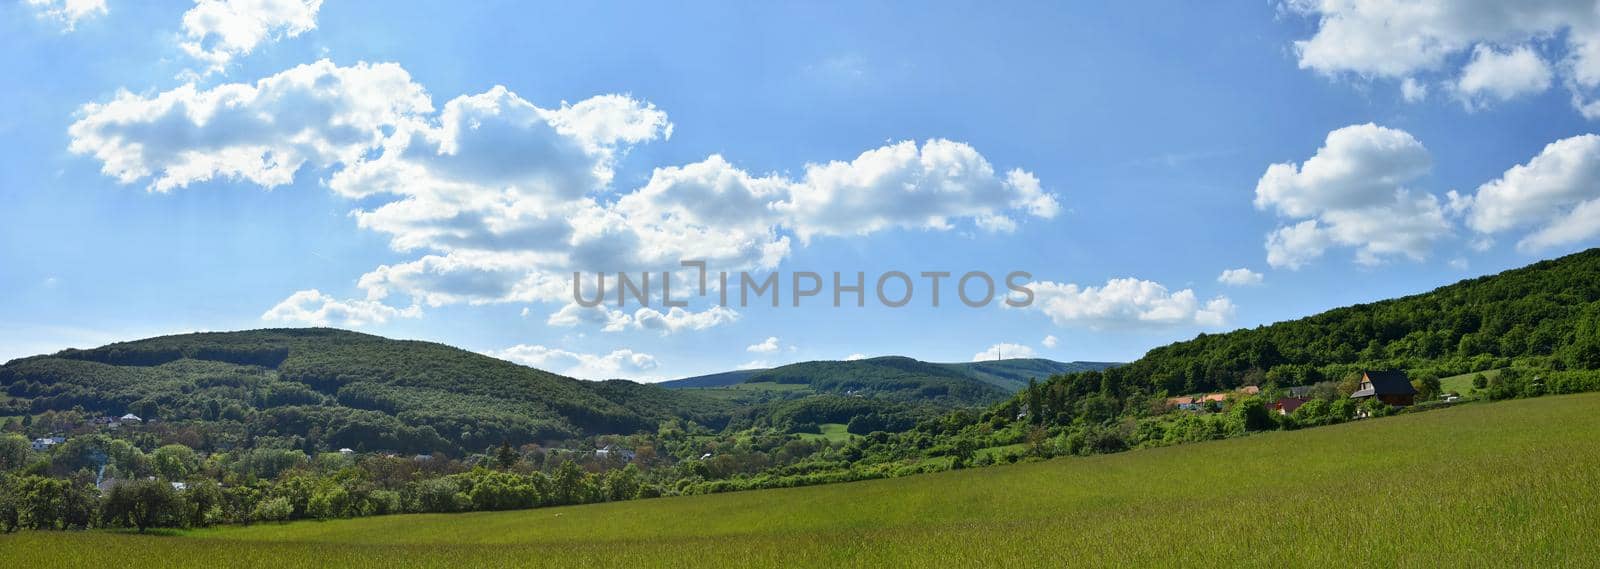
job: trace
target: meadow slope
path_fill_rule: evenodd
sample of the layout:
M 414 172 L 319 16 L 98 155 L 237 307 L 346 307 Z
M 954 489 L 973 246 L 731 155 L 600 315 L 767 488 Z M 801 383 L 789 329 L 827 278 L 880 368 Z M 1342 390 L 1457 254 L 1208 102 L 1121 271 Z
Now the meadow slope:
M 413 515 L 202 530 L 160 536 L 102 532 L 32 532 L 0 537 L 0 566 L 345 567 L 522 566 L 640 567 L 1065 566 L 1580 566 L 1600 557 L 1594 528 L 1600 527 L 1600 393 L 1473 405 L 1314 429 L 1117 454 L 836 485 L 492 513 Z

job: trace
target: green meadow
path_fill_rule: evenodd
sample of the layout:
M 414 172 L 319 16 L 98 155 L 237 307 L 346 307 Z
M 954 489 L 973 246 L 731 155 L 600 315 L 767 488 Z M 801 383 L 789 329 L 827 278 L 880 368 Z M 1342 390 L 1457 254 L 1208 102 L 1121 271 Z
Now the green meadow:
M 1326 427 L 1131 452 L 834 485 L 503 512 L 400 516 L 209 529 L 156 535 L 105 532 L 27 532 L 0 537 L 0 567 L 501 567 L 524 566 L 625 567 L 859 567 L 1265 566 L 1556 567 L 1591 565 L 1600 553 L 1600 393 L 1470 405 Z

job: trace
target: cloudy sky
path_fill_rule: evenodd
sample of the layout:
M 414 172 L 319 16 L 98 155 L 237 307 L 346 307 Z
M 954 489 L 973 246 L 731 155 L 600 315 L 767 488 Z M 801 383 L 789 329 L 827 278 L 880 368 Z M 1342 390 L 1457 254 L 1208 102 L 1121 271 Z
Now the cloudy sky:
M 1593 0 L 1172 3 L 1151 7 L 902 3 L 755 5 L 742 1 L 665 10 L 656 3 L 395 3 L 304 0 L 5 0 L 0 15 L 0 359 L 166 333 L 318 324 L 448 343 L 579 377 L 656 379 L 805 360 L 900 354 L 937 361 L 1033 355 L 1063 360 L 1129 360 L 1164 342 L 1312 314 L 1327 308 L 1412 293 L 1583 249 L 1600 239 L 1600 8 Z M 682 308 L 583 308 L 570 303 L 572 271 L 661 271 L 701 258 L 715 272 L 1029 271 L 1037 300 L 1028 308 L 929 306 L 924 292 L 908 307 L 720 307 L 699 299 Z

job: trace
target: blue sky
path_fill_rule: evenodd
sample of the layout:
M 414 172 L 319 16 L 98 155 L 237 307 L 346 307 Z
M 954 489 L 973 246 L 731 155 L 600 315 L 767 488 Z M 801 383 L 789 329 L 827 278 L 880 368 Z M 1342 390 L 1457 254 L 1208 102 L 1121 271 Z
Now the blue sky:
M 0 272 L 0 359 L 166 333 L 320 324 L 443 342 L 582 377 L 670 378 L 749 365 L 888 354 L 958 362 L 992 350 L 1064 360 L 1129 360 L 1170 341 L 1313 314 L 1331 307 L 1407 294 L 1595 246 L 1600 229 L 1600 138 L 1591 136 L 1600 68 L 1600 12 L 1583 2 L 1445 3 L 1424 11 L 1398 3 L 1170 3 L 1160 6 L 954 3 L 716 4 L 666 8 L 656 3 L 400 3 L 280 0 L 257 12 L 223 1 L 21 0 L 0 10 Z M 698 301 L 684 315 L 565 309 L 571 270 L 653 270 L 682 257 L 709 258 L 714 271 L 1030 271 L 1040 297 L 1031 309 L 829 307 L 716 309 Z

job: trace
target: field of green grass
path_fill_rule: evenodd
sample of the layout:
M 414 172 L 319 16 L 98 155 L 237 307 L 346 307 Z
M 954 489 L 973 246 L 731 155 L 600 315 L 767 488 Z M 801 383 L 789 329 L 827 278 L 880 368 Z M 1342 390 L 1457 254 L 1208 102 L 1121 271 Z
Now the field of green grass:
M 822 439 L 831 442 L 845 442 L 856 436 L 848 432 L 847 425 L 839 423 L 824 423 L 818 425 L 820 433 L 802 433 L 798 435 L 809 440 Z
M 0 537 L 0 567 L 492 567 L 526 566 L 619 567 L 936 567 L 1193 566 L 1571 567 L 1592 565 L 1600 550 L 1600 393 L 1471 405 L 1319 428 L 1124 453 L 844 484 L 508 512 L 401 516 L 210 529 L 163 536 L 100 532 L 34 532 Z
M 1500 369 L 1481 372 L 1475 372 L 1442 378 L 1440 379 L 1441 389 L 1442 392 L 1455 392 L 1464 396 L 1473 390 L 1473 378 L 1480 373 L 1489 379 L 1493 379 L 1500 374 Z

